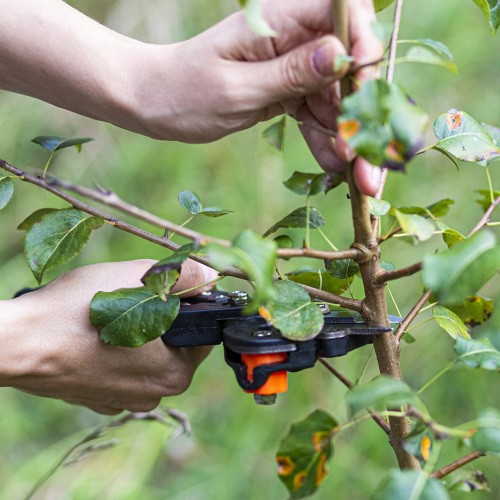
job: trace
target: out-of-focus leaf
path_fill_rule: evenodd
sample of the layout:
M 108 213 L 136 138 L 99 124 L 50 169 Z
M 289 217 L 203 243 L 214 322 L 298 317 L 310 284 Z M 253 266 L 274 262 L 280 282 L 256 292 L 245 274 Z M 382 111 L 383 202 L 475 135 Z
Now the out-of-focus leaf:
M 277 453 L 276 459 L 278 466 L 278 475 L 288 490 L 291 498 L 302 498 L 313 494 L 321 484 L 327 475 L 326 463 L 333 453 L 332 439 L 334 430 L 338 426 L 338 422 L 328 414 L 320 410 L 316 410 L 305 419 L 292 425 L 288 434 L 283 440 Z
M 442 42 L 430 39 L 424 38 L 423 39 L 403 40 L 399 40 L 397 44 L 411 44 L 424 47 L 429 50 L 433 52 L 442 59 L 449 61 L 453 61 L 453 57 L 448 47 Z
M 489 370 L 498 371 L 500 370 L 500 352 L 491 344 L 490 340 L 486 338 L 478 339 L 465 339 L 461 337 L 457 337 L 455 345 L 455 351 L 459 358 L 463 363 L 472 368 L 481 368 Z
M 435 65 L 443 67 L 455 75 L 458 74 L 458 70 L 457 65 L 446 57 L 443 57 L 434 50 L 430 50 L 426 47 L 422 46 L 414 46 L 408 50 L 403 59 L 404 62 L 419 63 Z
M 288 279 L 297 283 L 309 286 L 334 294 L 339 295 L 345 292 L 349 287 L 349 285 L 352 281 L 352 277 L 348 278 L 339 278 L 333 276 L 325 270 L 299 270 L 287 274 Z
M 402 338 L 406 343 L 411 344 L 416 342 L 416 338 L 412 335 L 407 332 L 405 332 Z
M 29 266 L 38 282 L 41 283 L 44 272 L 69 261 L 79 253 L 88 240 L 92 231 L 103 226 L 104 220 L 98 217 L 94 217 L 78 210 L 71 208 L 45 214 L 38 223 L 34 224 L 25 236 L 24 247 Z
M 255 312 L 261 304 L 275 297 L 277 293 L 273 280 L 276 256 L 276 243 L 265 239 L 249 230 L 245 230 L 234 239 L 232 248 L 211 243 L 206 248 L 206 255 L 210 262 L 221 272 L 232 267 L 236 267 L 245 273 L 255 286 L 252 302 L 247 305 L 245 312 Z
M 489 190 L 476 190 L 476 192 L 482 197 L 475 201 L 482 206 L 482 208 L 485 213 L 488 210 L 492 203 L 491 196 L 491 194 Z M 493 191 L 493 198 L 495 199 L 499 197 L 500 195 L 500 191 Z
M 418 399 L 417 395 L 406 384 L 400 380 L 383 376 L 379 376 L 368 383 L 354 387 L 347 397 L 347 402 L 351 415 L 354 415 L 363 409 L 376 410 L 381 410 L 388 407 L 391 408 L 400 406 Z
M 293 241 L 291 237 L 287 235 L 281 235 L 274 238 L 274 242 L 275 242 L 278 248 L 286 249 L 290 249 L 293 248 Z
M 12 197 L 14 193 L 14 184 L 11 178 L 7 177 L 0 177 L 0 209 L 4 208 L 8 204 Z
M 448 247 L 449 249 L 466 239 L 464 235 L 457 231 L 452 229 L 447 229 L 443 232 L 442 237 L 444 242 Z
M 391 5 L 396 0 L 373 0 L 375 11 L 375 12 L 379 12 L 384 9 Z
M 397 268 L 392 263 L 383 261 L 379 261 L 380 268 L 386 271 L 393 271 Z
M 436 218 L 442 217 L 446 215 L 449 211 L 451 205 L 455 204 L 454 200 L 447 198 L 438 201 L 424 208 L 424 207 L 413 206 L 411 207 L 397 207 L 398 210 L 404 213 L 409 214 L 414 214 L 426 217 L 430 216 Z
M 286 114 L 280 120 L 266 128 L 263 133 L 263 137 L 267 140 L 268 143 L 279 151 L 283 151 L 284 147 L 284 140 L 286 128 Z
M 489 493 L 490 489 L 488 481 L 483 472 L 478 470 L 472 471 L 464 471 L 460 474 L 459 479 L 456 479 L 448 488 L 449 491 L 454 492 L 462 492 L 485 491 Z
M 82 145 L 89 142 L 95 140 L 92 138 L 76 138 L 72 139 L 55 136 L 39 136 L 32 139 L 31 142 L 37 144 L 50 151 L 57 151 L 68 147 L 75 146 L 80 153 Z
M 389 473 L 382 481 L 372 496 L 372 500 L 407 500 L 412 497 L 412 493 L 422 481 L 425 485 L 418 496 L 418 500 L 449 500 L 449 496 L 443 484 L 434 478 L 422 477 L 424 473 L 420 471 L 410 470 L 401 470 L 392 469 Z
M 472 436 L 469 443 L 475 450 L 494 454 L 500 456 L 500 413 L 497 409 L 490 408 L 480 412 L 479 417 L 476 421 L 477 431 Z
M 43 216 L 47 214 L 55 212 L 61 210 L 54 208 L 44 208 L 35 211 L 19 224 L 17 228 L 19 230 L 29 231 L 34 224 L 40 222 Z
M 481 125 L 489 134 L 493 141 L 495 145 L 500 147 L 500 128 L 485 123 L 481 123 Z
M 360 272 L 359 266 L 354 260 L 350 259 L 342 259 L 338 260 L 325 260 L 325 265 L 326 269 L 330 275 L 336 278 L 345 280 L 354 276 Z
M 184 190 L 179 193 L 178 198 L 180 204 L 185 208 L 193 215 L 200 213 L 202 209 L 202 205 L 200 200 L 198 196 L 193 192 L 188 190 Z
M 470 335 L 468 330 L 466 326 L 460 318 L 453 312 L 451 310 L 441 306 L 435 306 L 432 311 L 433 317 L 440 327 L 446 331 L 451 337 L 455 339 L 459 336 L 464 337 L 462 338 L 470 339 Z
M 419 215 L 405 213 L 393 207 L 391 209 L 391 213 L 398 221 L 402 228 L 403 232 L 413 237 L 418 241 L 425 241 L 432 237 L 434 230 L 434 225 L 427 219 Z
M 308 340 L 315 337 L 320 333 L 324 323 L 324 319 L 323 314 L 317 304 L 311 302 L 310 296 L 299 284 L 287 280 L 275 282 L 278 293 L 274 298 L 259 308 L 259 314 L 269 323 L 279 330 L 284 337 L 293 340 Z
M 235 213 L 233 211 L 229 210 L 222 209 L 218 207 L 205 207 L 196 215 L 201 215 L 214 218 L 223 216 L 231 213 Z
M 487 321 L 490 317 L 493 311 L 493 300 L 478 296 L 470 296 L 463 301 L 457 304 L 449 306 L 449 309 L 455 313 L 464 323 L 472 327 L 479 325 Z
M 263 17 L 262 10 L 261 0 L 238 0 L 239 4 L 243 8 L 248 25 L 253 32 L 262 37 L 274 37 L 278 36 L 278 33 L 272 29 Z
M 307 207 L 302 207 L 293 211 L 274 225 L 264 233 L 264 237 L 265 237 L 282 228 L 305 228 L 307 224 Z M 309 227 L 315 229 L 325 225 L 325 221 L 321 213 L 315 208 L 311 207 L 310 212 Z
M 326 182 L 328 178 L 328 174 L 317 174 L 295 171 L 289 179 L 283 183 L 288 189 L 297 194 L 311 196 L 326 191 L 328 187 Z
M 375 165 L 398 170 L 402 170 L 406 162 L 410 160 L 423 144 L 424 134 L 428 119 L 427 115 L 412 103 L 402 88 L 396 85 L 390 85 L 382 80 L 371 80 L 362 85 L 358 91 L 343 99 L 343 113 L 338 119 L 338 125 L 339 135 L 360 155 Z
M 475 294 L 500 268 L 500 249 L 496 244 L 496 239 L 493 233 L 488 231 L 481 231 L 470 238 L 456 245 L 449 250 L 435 255 L 428 255 L 424 257 L 422 275 L 424 286 L 435 294 L 440 304 L 448 305 L 462 302 L 465 298 Z
M 390 203 L 384 200 L 378 199 L 368 196 L 367 198 L 369 206 L 369 211 L 371 215 L 378 217 L 383 216 L 389 213 L 391 207 Z
M 500 25 L 500 0 L 473 0 L 475 4 L 479 7 L 484 15 L 488 21 L 493 33 L 496 33 Z
M 482 338 L 489 338 L 492 343 L 496 349 L 500 350 L 500 309 L 496 306 L 490 319 L 477 330 L 477 335 Z
M 490 135 L 476 120 L 466 113 L 455 109 L 451 109 L 437 118 L 434 124 L 434 132 L 439 141 L 437 146 L 461 160 L 468 162 L 481 162 L 488 161 L 500 156 L 500 150 L 494 143 Z
M 90 320 L 93 326 L 98 329 L 101 340 L 110 345 L 130 347 L 138 347 L 159 337 L 169 328 L 179 311 L 180 301 L 177 296 L 170 296 L 167 301 L 162 301 L 157 294 L 145 288 L 122 289 L 111 292 L 99 292 L 93 297 L 90 307 Z
M 404 449 L 416 457 L 422 465 L 429 460 L 430 454 L 431 454 L 434 441 L 434 436 L 427 426 L 422 422 L 418 422 L 404 441 Z

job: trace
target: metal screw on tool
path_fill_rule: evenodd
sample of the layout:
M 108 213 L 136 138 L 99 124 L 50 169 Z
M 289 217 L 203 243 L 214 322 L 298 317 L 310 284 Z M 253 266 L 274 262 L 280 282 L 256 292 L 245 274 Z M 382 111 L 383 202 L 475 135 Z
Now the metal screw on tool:
M 321 311 L 324 315 L 328 314 L 330 311 L 330 309 L 328 305 L 326 304 L 319 304 L 319 307 Z
M 248 296 L 247 292 L 241 291 L 233 291 L 228 294 L 228 301 L 229 305 L 234 306 L 242 306 L 247 304 L 248 302 Z
M 276 403 L 277 395 L 278 394 L 270 394 L 266 395 L 254 394 L 254 399 L 256 404 L 259 405 L 272 405 Z
M 259 337 L 267 337 L 273 335 L 273 332 L 270 330 L 256 330 L 252 335 L 252 336 Z

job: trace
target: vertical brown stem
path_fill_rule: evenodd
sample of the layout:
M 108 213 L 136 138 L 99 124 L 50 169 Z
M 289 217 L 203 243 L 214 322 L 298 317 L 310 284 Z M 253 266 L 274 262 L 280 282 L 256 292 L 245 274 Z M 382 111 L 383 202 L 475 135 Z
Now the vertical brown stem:
M 352 174 L 352 164 L 347 167 L 347 178 L 350 192 L 355 239 L 355 246 L 365 254 L 365 258 L 358 262 L 360 269 L 365 291 L 363 316 L 369 325 L 389 326 L 389 320 L 385 294 L 384 285 L 378 284 L 376 279 L 380 271 L 378 241 L 373 233 L 367 197 L 358 190 Z M 400 352 L 399 345 L 392 333 L 374 336 L 374 347 L 381 374 L 402 380 L 402 375 L 400 367 Z M 410 431 L 409 421 L 405 418 L 399 417 L 390 417 L 390 441 L 398 461 L 400 468 L 419 469 L 418 460 L 404 449 L 404 438 Z M 333 21 L 334 31 L 345 46 L 349 49 L 349 40 L 347 0 L 332 0 Z M 351 90 L 343 88 L 343 96 Z

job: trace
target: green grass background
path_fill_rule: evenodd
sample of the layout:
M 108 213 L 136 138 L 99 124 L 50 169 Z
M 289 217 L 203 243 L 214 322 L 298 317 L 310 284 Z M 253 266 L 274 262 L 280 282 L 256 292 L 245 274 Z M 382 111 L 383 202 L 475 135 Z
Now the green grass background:
M 321 407 L 342 420 L 346 418 L 345 389 L 321 367 L 290 375 L 290 391 L 273 407 L 258 407 L 239 389 L 218 347 L 197 372 L 192 386 L 187 393 L 164 402 L 189 414 L 194 430 L 192 438 L 168 442 L 169 430 L 155 424 L 135 423 L 118 433 L 123 443 L 115 449 L 94 455 L 58 473 L 36 498 L 57 499 L 249 499 L 286 498 L 286 493 L 276 476 L 274 453 L 291 423 Z M 294 170 L 319 171 L 294 126 L 289 127 L 284 155 L 274 151 L 261 139 L 263 125 L 207 145 L 188 145 L 155 141 L 84 118 L 23 96 L 0 92 L 0 158 L 35 172 L 44 164 L 46 153 L 29 140 L 41 134 L 96 137 L 96 141 L 85 146 L 81 155 L 74 150 L 63 150 L 53 164 L 52 174 L 86 185 L 95 183 L 112 189 L 125 199 L 170 220 L 182 223 L 188 216 L 177 201 L 177 193 L 185 188 L 197 192 L 205 203 L 235 210 L 235 214 L 213 220 L 195 220 L 191 227 L 218 237 L 231 238 L 245 227 L 262 232 L 289 211 L 303 204 L 303 199 L 285 190 L 282 183 Z M 482 121 L 500 126 L 499 98 L 500 80 L 499 61 L 500 37 L 493 38 L 482 15 L 471 0 L 405 2 L 402 38 L 434 38 L 449 45 L 461 72 L 455 77 L 443 69 L 418 65 L 403 65 L 396 68 L 396 79 L 433 118 L 450 108 L 463 109 Z M 58 401 L 36 398 L 5 388 L 0 391 L 0 499 L 20 499 L 65 450 L 95 425 L 108 419 Z M 159 44 L 183 39 L 200 32 L 237 8 L 233 0 L 153 0 L 142 2 L 127 0 L 74 0 L 69 3 L 124 34 Z M 405 174 L 391 174 L 384 197 L 395 205 L 425 205 L 447 196 L 457 200 L 445 222 L 466 233 L 482 215 L 473 191 L 487 186 L 483 167 L 461 164 L 459 173 L 444 157 L 432 152 L 414 159 Z M 369 420 L 338 436 L 328 478 L 315 498 L 366 499 L 395 460 L 385 435 Z M 483 406 L 500 406 L 498 373 L 455 368 L 423 394 L 423 399 L 438 422 L 453 426 L 472 419 Z M 8 299 L 19 288 L 36 285 L 22 255 L 22 234 L 15 229 L 19 222 L 37 208 L 63 206 L 55 197 L 32 186 L 16 183 L 15 199 L 1 212 L 0 299 Z M 417 343 L 402 345 L 402 364 L 407 382 L 416 390 L 454 358 L 452 340 L 431 322 L 414 331 Z M 166 254 L 161 248 L 107 227 L 97 232 L 80 256 L 64 267 L 47 274 L 48 280 L 71 268 L 90 263 L 148 257 L 160 259 Z M 338 247 L 349 247 L 353 237 L 345 186 L 325 197 L 316 197 L 313 204 L 327 216 L 326 232 Z M 400 267 L 444 247 L 439 236 L 416 248 L 398 240 L 384 245 L 382 257 Z M 404 314 L 423 290 L 419 277 L 390 286 L 400 309 Z M 492 493 L 474 493 L 474 499 L 498 498 L 500 483 L 498 458 L 485 457 L 467 469 L 483 469 L 491 483 Z M 355 380 L 371 349 L 366 347 L 333 362 L 340 369 Z M 441 466 L 467 451 L 447 441 L 439 461 Z M 498 295 L 498 279 L 486 287 L 482 295 Z M 500 188 L 499 162 L 490 168 L 496 187 Z M 376 375 L 376 364 L 372 358 L 365 379 Z M 228 290 L 242 285 L 227 281 Z M 303 260 L 295 265 L 302 267 L 313 264 Z M 379 18 L 390 22 L 390 11 Z M 322 240 L 313 238 L 314 245 L 324 245 Z M 295 231 L 297 245 L 303 235 Z

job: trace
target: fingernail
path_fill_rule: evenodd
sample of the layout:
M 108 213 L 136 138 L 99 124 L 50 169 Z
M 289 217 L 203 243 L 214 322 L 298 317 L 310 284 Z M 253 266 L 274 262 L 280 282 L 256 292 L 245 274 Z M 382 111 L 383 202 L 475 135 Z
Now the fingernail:
M 327 41 L 318 46 L 314 51 L 312 58 L 313 65 L 316 72 L 322 76 L 332 76 L 335 74 L 334 65 L 334 57 L 332 43 L 329 41 Z

